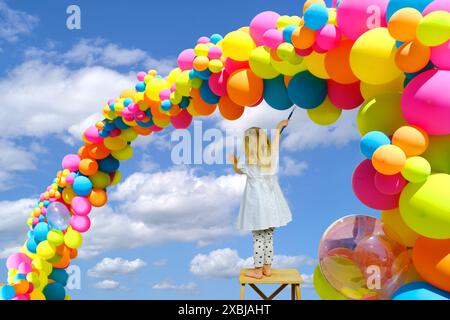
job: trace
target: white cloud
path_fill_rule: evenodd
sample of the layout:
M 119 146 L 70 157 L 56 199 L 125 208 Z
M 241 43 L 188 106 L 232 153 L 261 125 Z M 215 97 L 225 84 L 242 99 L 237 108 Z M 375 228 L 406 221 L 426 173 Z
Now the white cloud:
M 112 280 L 104 280 L 98 282 L 93 285 L 94 288 L 105 290 L 116 290 L 120 289 L 120 283 L 116 281 Z
M 2 0 L 0 3 L 0 38 L 5 40 L 9 42 L 14 42 L 18 40 L 21 35 L 27 35 L 31 33 L 37 25 L 39 21 L 39 18 L 28 13 L 10 8 L 6 2 Z
M 6 259 L 11 255 L 20 251 L 20 246 L 16 246 L 12 245 L 9 247 L 0 248 L 0 259 Z
M 191 282 L 184 284 L 178 284 L 174 283 L 168 280 L 164 280 L 152 286 L 153 289 L 164 290 L 188 291 L 192 291 L 196 290 L 198 286 L 197 285 L 196 283 Z
M 248 268 L 253 266 L 253 258 L 251 257 L 244 259 L 239 257 L 237 251 L 229 248 L 225 248 L 212 251 L 207 254 L 198 254 L 191 260 L 190 267 L 190 272 L 198 276 L 210 278 L 227 278 L 236 277 L 239 273 L 241 268 Z M 303 255 L 297 256 L 274 255 L 273 268 L 296 268 L 302 266 L 313 266 L 315 262 L 315 259 Z
M 36 169 L 35 162 L 35 157 L 32 151 L 34 145 L 30 146 L 29 150 L 19 146 L 12 142 L 8 141 L 4 139 L 0 139 L 0 148 L 1 152 L 0 163 L 0 191 L 7 190 L 13 188 L 16 184 L 14 177 L 14 173 L 30 171 Z
M 244 178 L 236 175 L 212 176 L 214 175 L 199 176 L 192 170 L 172 169 L 166 172 L 144 173 L 134 173 L 117 186 L 110 194 L 110 199 L 117 205 L 111 205 L 95 210 L 91 216 L 92 220 L 91 230 L 85 234 L 85 244 L 80 251 L 80 256 L 91 257 L 109 249 L 133 248 L 169 242 L 191 242 L 200 243 L 213 241 L 222 236 L 237 233 L 235 221 L 245 182 Z
M 280 169 L 280 174 L 284 175 L 295 176 L 301 175 L 308 167 L 308 166 L 307 162 L 303 161 L 298 161 L 292 157 L 286 156 L 282 158 Z
M 107 277 L 117 275 L 121 275 L 133 273 L 142 268 L 146 266 L 146 264 L 143 260 L 139 259 L 132 260 L 132 261 L 118 257 L 113 259 L 111 258 L 105 258 L 91 269 L 88 270 L 88 275 L 92 277 Z
M 313 279 L 313 274 L 301 274 L 302 280 L 303 278 L 303 282 L 301 286 L 301 287 L 305 289 L 309 289 L 314 288 Z
M 161 260 L 157 260 L 153 262 L 152 261 L 152 266 L 156 267 L 158 268 L 163 267 L 167 265 L 167 260 L 165 259 L 159 259 Z

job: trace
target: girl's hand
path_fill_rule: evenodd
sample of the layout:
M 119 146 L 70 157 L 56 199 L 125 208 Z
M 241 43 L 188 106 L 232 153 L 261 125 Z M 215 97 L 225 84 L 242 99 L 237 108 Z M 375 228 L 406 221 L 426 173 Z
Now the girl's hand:
M 280 121 L 277 126 L 277 129 L 280 130 L 288 126 L 289 122 L 290 121 L 286 119 L 281 121 Z
M 229 161 L 234 165 L 238 163 L 239 159 L 235 154 L 229 154 L 228 157 Z

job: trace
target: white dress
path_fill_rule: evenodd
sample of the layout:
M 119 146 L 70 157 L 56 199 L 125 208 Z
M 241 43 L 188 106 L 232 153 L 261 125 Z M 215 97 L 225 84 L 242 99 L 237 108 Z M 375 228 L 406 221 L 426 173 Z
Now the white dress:
M 262 171 L 260 167 L 256 165 L 252 165 L 242 164 L 239 169 L 247 176 L 247 179 L 238 219 L 238 227 L 243 230 L 252 231 L 259 230 L 263 230 L 274 227 L 286 226 L 292 219 L 292 215 L 286 200 L 279 185 L 277 176 L 273 173 L 269 173 Z

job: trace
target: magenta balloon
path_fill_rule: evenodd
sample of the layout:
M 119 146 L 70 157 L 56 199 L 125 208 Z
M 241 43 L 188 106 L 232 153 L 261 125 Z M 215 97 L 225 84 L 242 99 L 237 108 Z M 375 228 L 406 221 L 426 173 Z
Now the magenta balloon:
M 183 71 L 185 70 L 189 70 L 193 69 L 193 62 L 196 56 L 196 55 L 193 49 L 186 49 L 179 54 L 178 59 L 178 64 L 179 68 Z
M 79 232 L 83 233 L 89 230 L 91 223 L 90 218 L 87 216 L 83 216 L 73 215 L 70 220 L 71 227 L 75 230 Z
M 97 128 L 94 126 L 92 126 L 85 130 L 84 134 L 86 139 L 91 142 L 94 143 L 101 143 L 103 140 L 103 138 L 99 136 L 99 132 Z
M 328 51 L 333 49 L 338 46 L 339 42 L 340 42 L 341 34 L 339 30 L 335 25 L 331 24 L 327 24 L 317 32 L 316 37 L 316 44 L 321 48 Z
M 388 195 L 395 195 L 400 193 L 403 189 L 406 186 L 407 182 L 400 173 L 393 175 L 384 175 L 377 172 L 375 176 L 375 185 L 377 189 L 382 193 Z
M 399 205 L 399 200 L 400 194 L 394 195 L 387 195 L 380 192 L 375 185 L 375 176 L 377 172 L 374 168 L 370 160 L 366 159 L 358 165 L 353 174 L 352 181 L 353 191 L 360 201 L 369 207 L 378 210 L 389 210 L 397 208 Z
M 215 94 L 219 96 L 226 96 L 227 94 L 227 83 L 229 76 L 229 74 L 223 70 L 221 72 L 217 73 L 213 73 L 208 80 L 211 91 Z
M 177 129 L 186 129 L 191 124 L 192 120 L 192 115 L 185 109 L 184 109 L 177 115 L 170 118 L 170 120 L 173 126 Z
M 445 11 L 450 12 L 450 1 L 448 0 L 436 0 L 432 2 L 423 10 L 422 15 L 425 16 L 430 13 L 434 11 Z
M 331 102 L 337 107 L 346 110 L 354 109 L 360 106 L 364 101 L 360 91 L 360 81 L 350 84 L 341 84 L 331 79 L 327 81 L 328 87 L 328 96 Z
M 419 127 L 425 130 L 429 135 L 445 135 L 450 134 L 450 70 L 429 70 L 418 75 L 412 80 L 408 84 L 405 89 L 402 98 L 402 108 L 403 114 L 408 123 Z
M 267 30 L 272 29 L 276 29 L 278 20 L 281 16 L 277 13 L 272 11 L 266 11 L 259 14 L 254 17 L 250 24 L 250 34 L 254 40 L 257 46 L 264 45 L 264 34 Z
M 89 214 L 92 208 L 91 204 L 87 198 L 82 196 L 77 196 L 72 199 L 71 206 L 72 210 L 75 215 L 85 216 Z
M 355 40 L 368 30 L 380 27 L 386 27 L 386 11 L 389 0 L 341 0 L 337 10 L 337 23 L 342 34 L 351 40 Z
M 446 70 L 450 70 L 450 40 L 439 46 L 433 47 L 431 49 L 431 62 L 439 68 L 442 69 Z M 450 1 L 447 2 L 450 4 Z
M 31 264 L 32 261 L 26 254 L 22 253 L 15 253 L 8 257 L 8 258 L 6 261 L 6 265 L 9 270 L 13 269 L 17 269 L 21 263 L 24 263 Z

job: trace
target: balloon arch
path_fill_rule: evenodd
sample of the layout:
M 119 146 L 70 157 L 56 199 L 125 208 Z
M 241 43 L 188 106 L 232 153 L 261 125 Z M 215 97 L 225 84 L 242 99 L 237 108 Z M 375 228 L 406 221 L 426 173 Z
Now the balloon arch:
M 176 129 L 188 128 L 194 116 L 209 116 L 218 108 L 224 119 L 235 120 L 242 115 L 246 107 L 258 105 L 264 99 L 273 109 L 284 110 L 296 106 L 306 110 L 311 120 L 319 125 L 331 125 L 346 110 L 359 108 L 357 125 L 362 137 L 361 150 L 366 158 L 353 173 L 353 189 L 359 200 L 367 206 L 381 211 L 381 220 L 364 216 L 346 217 L 333 224 L 325 233 L 319 248 L 319 263 L 314 275 L 315 288 L 322 299 L 447 299 L 450 295 L 450 0 L 340 0 L 334 8 L 327 8 L 323 0 L 308 0 L 303 8 L 304 16 L 281 16 L 274 12 L 262 12 L 251 21 L 250 25 L 221 36 L 217 34 L 199 39 L 193 49 L 184 50 L 178 57 L 178 66 L 165 79 L 153 70 L 138 73 L 135 89 L 123 91 L 119 97 L 108 101 L 103 107 L 104 119 L 83 132 L 84 145 L 74 154 L 66 155 L 54 181 L 41 195 L 27 222 L 30 227 L 27 240 L 20 251 L 7 258 L 8 284 L 0 286 L 0 299 L 68 299 L 64 289 L 68 276 L 66 270 L 82 243 L 82 234 L 90 228 L 89 214 L 92 207 L 101 207 L 107 203 L 107 187 L 117 184 L 121 179 L 119 164 L 133 156 L 131 144 L 139 135 L 146 136 L 172 125 Z

